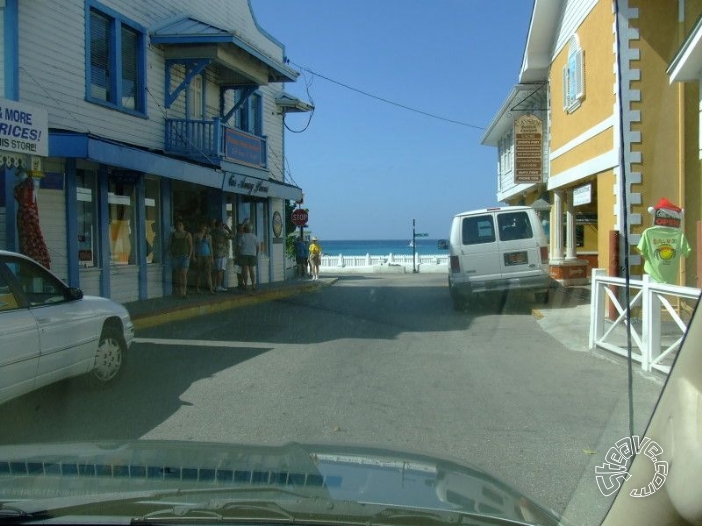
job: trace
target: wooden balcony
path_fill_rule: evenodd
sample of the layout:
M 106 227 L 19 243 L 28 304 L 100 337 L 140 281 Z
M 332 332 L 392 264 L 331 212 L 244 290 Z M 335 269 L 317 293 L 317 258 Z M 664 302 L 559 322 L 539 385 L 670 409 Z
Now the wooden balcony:
M 216 166 L 221 166 L 222 161 L 238 163 L 259 168 L 267 168 L 267 142 L 265 137 L 259 137 L 225 125 L 218 118 L 210 121 L 182 119 L 166 119 L 165 132 L 165 149 L 168 154 L 184 157 Z

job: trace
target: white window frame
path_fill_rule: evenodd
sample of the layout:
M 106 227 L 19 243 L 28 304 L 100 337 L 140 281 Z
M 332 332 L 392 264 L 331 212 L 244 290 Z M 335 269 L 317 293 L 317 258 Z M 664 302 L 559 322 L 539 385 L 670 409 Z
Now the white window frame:
M 580 107 L 585 96 L 584 61 L 584 54 L 576 34 L 570 39 L 567 63 L 563 69 L 563 104 L 564 110 L 568 113 L 572 113 Z

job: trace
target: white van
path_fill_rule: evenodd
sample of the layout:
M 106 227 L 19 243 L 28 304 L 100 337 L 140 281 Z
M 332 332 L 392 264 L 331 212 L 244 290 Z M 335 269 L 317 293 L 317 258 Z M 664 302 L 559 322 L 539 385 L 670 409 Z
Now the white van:
M 462 308 L 473 294 L 517 290 L 534 292 L 537 301 L 547 302 L 551 281 L 549 269 L 547 240 L 536 211 L 529 206 L 508 206 L 470 211 L 457 214 L 453 219 L 448 247 L 449 251 L 449 289 L 455 308 Z

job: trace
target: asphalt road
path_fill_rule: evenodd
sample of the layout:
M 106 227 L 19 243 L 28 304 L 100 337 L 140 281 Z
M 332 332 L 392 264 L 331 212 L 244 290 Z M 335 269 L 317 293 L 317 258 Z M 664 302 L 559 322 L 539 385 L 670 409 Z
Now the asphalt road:
M 626 423 L 626 370 L 623 365 L 590 353 L 573 351 L 542 329 L 531 312 L 535 306 L 529 297 L 509 297 L 506 302 L 488 301 L 466 312 L 453 311 L 443 275 L 437 274 L 344 276 L 333 286 L 314 293 L 263 303 L 142 331 L 131 351 L 126 372 L 117 385 L 104 389 L 90 389 L 82 378 L 57 384 L 0 406 L 0 443 L 134 439 L 164 439 L 275 444 L 291 441 L 369 444 L 453 457 L 474 464 L 560 512 L 586 487 L 591 501 L 594 484 L 593 462 L 602 460 L 613 439 L 628 435 Z M 640 403 L 650 411 L 661 385 L 640 383 Z

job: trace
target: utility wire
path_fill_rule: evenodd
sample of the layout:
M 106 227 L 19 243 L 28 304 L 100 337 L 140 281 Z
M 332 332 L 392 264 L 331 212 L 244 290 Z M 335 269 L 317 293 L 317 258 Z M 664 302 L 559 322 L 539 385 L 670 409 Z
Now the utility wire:
M 378 96 L 323 75 L 308 68 L 289 60 L 287 61 L 296 67 L 318 77 L 370 98 L 410 111 L 421 114 L 428 117 L 458 125 L 475 129 L 483 130 L 487 129 L 483 126 L 480 126 L 468 123 L 447 118 L 433 114 Z

